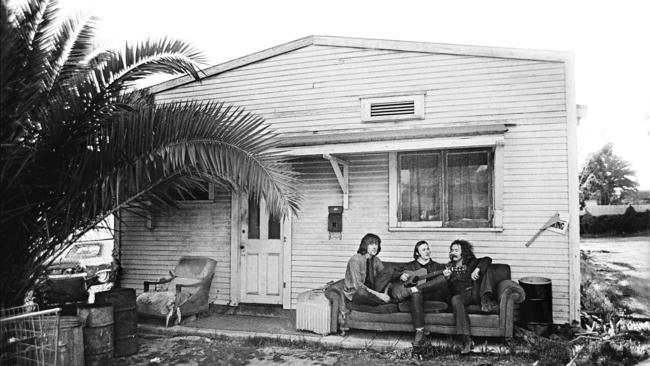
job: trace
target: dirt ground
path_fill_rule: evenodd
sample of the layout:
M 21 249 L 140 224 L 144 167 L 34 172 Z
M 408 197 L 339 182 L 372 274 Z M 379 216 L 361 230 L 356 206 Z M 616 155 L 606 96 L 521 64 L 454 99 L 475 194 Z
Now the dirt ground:
M 470 365 L 532 365 L 536 361 L 530 357 L 515 355 L 473 355 L 462 357 L 451 351 L 440 351 L 440 355 L 424 360 L 412 355 L 410 351 L 379 352 L 363 350 L 330 349 L 320 345 L 302 344 L 287 344 L 287 342 L 256 339 L 215 339 L 197 336 L 170 337 L 149 335 L 140 335 L 139 340 L 139 352 L 132 356 L 118 359 L 116 365 L 144 365 L 148 366 L 167 365 L 320 365 L 360 365 L 364 366 L 377 365 L 381 366 L 396 365 L 442 365 L 447 366 Z M 633 238 L 605 238 L 585 239 L 581 240 L 581 249 L 589 252 L 597 266 L 596 271 L 604 275 L 606 285 L 621 291 L 621 296 L 635 315 L 650 317 L 650 237 L 635 237 Z
M 604 280 L 600 287 L 612 287 L 614 291 L 618 293 L 621 302 L 630 313 L 630 315 L 643 318 L 650 318 L 650 236 L 636 236 L 638 237 L 594 238 L 581 239 L 581 250 L 585 251 L 593 260 L 599 274 Z
M 292 345 L 279 345 L 278 342 L 255 339 L 245 340 L 217 339 L 195 336 L 170 337 L 141 335 L 139 339 L 139 352 L 132 356 L 118 359 L 116 364 L 139 366 L 174 365 L 196 366 L 207 365 L 338 365 L 380 366 L 399 365 L 440 365 L 451 366 L 464 365 L 499 366 L 532 365 L 534 360 L 518 356 L 473 355 L 462 357 L 455 354 L 442 355 L 432 360 L 421 360 L 412 356 L 410 351 L 400 351 L 380 353 L 375 351 L 334 349 L 306 344 Z

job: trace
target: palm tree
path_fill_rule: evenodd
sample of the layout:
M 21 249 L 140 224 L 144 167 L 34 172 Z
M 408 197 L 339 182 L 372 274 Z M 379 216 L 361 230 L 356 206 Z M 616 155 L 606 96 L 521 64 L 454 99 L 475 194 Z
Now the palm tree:
M 0 178 L 0 234 L 3 251 L 0 261 L 0 306 L 20 304 L 26 291 L 34 286 L 48 261 L 57 250 L 68 245 L 106 216 L 124 210 L 155 210 L 164 212 L 174 207 L 174 195 L 179 192 L 190 192 L 208 182 L 265 198 L 274 214 L 296 213 L 299 198 L 295 189 L 295 176 L 288 162 L 273 149 L 277 146 L 276 134 L 267 128 L 262 118 L 237 108 L 215 103 L 190 102 L 155 106 L 145 92 L 134 90 L 135 83 L 152 74 L 188 74 L 198 79 L 203 56 L 187 43 L 166 39 L 127 44 L 122 49 L 110 50 L 96 48 L 94 36 L 95 19 L 66 18 L 59 22 L 56 1 L 30 0 L 20 8 L 9 9 L 3 0 L 0 10 L 0 88 L 1 157 Z

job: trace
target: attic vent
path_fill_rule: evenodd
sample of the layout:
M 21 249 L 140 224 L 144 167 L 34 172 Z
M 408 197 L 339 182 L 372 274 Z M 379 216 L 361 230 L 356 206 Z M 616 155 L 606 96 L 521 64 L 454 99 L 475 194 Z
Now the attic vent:
M 402 115 L 413 115 L 415 112 L 415 103 L 412 99 L 411 101 L 388 102 L 386 103 L 372 103 L 370 107 L 370 116 L 373 117 L 387 116 Z
M 362 122 L 370 122 L 391 121 L 413 119 L 424 119 L 424 110 L 423 106 L 424 100 L 424 94 L 409 94 L 411 95 L 388 96 L 365 98 L 361 98 L 362 118 Z

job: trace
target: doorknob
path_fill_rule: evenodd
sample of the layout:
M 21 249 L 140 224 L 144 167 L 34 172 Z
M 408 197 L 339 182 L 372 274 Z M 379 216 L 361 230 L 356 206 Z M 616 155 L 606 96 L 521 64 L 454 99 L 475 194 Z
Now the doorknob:
M 245 249 L 245 246 L 244 245 L 240 245 L 240 249 Z

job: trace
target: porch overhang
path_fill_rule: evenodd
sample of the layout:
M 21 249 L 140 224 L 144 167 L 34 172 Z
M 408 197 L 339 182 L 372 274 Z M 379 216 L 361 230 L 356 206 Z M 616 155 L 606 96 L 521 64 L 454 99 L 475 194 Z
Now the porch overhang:
M 508 130 L 508 126 L 504 124 L 494 124 L 490 125 L 469 126 L 449 128 L 433 128 L 402 130 L 372 131 L 365 131 L 349 133 L 329 133 L 300 136 L 284 137 L 282 142 L 278 148 L 286 155 L 298 157 L 305 156 L 318 156 L 340 154 L 371 153 L 446 148 L 455 148 L 489 146 L 499 145 L 503 143 L 504 135 Z

